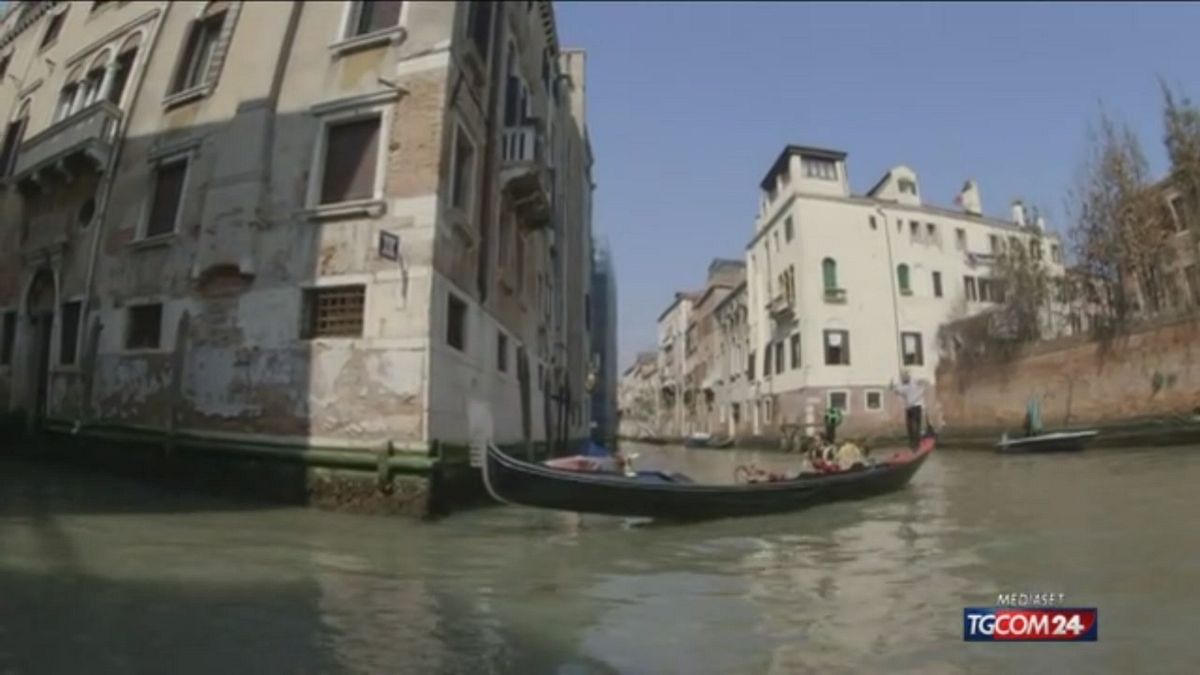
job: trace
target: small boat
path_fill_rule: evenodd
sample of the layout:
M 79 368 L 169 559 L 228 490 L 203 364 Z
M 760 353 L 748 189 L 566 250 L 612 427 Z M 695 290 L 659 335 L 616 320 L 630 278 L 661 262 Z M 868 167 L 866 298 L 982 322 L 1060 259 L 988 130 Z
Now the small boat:
M 678 520 L 694 520 L 788 512 L 834 501 L 859 499 L 896 491 L 904 487 L 933 451 L 936 444 L 934 437 L 928 436 L 921 441 L 916 451 L 903 450 L 873 465 L 834 473 L 806 474 L 785 479 L 739 484 L 698 484 L 682 474 L 669 474 L 657 471 L 633 471 L 626 465 L 625 472 L 601 470 L 573 470 L 560 461 L 558 467 L 520 461 L 489 445 L 483 465 L 484 484 L 493 498 L 500 502 L 540 508 L 631 517 L 645 517 Z
M 687 437 L 684 442 L 684 447 L 695 448 L 726 448 L 732 446 L 734 441 L 732 438 L 719 438 L 706 433 L 696 433 Z
M 1083 450 L 1100 432 L 1096 430 L 1082 430 L 1045 433 L 1029 436 L 1009 439 L 1006 434 L 997 444 L 997 451 L 1009 453 L 1025 452 L 1036 453 L 1061 452 L 1071 452 Z

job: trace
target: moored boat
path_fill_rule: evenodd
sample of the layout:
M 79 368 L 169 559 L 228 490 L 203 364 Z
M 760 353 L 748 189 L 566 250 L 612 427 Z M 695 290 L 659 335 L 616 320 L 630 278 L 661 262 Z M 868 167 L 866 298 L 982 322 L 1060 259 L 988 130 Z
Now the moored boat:
M 936 447 L 935 439 L 931 436 L 923 439 L 916 451 L 903 450 L 870 466 L 834 473 L 802 475 L 785 479 L 741 484 L 697 484 L 684 475 L 652 471 L 622 472 L 575 470 L 518 460 L 489 445 L 483 467 L 484 482 L 490 494 L 499 501 L 533 507 L 609 515 L 684 520 L 694 520 L 787 512 L 835 501 L 859 499 L 896 491 L 904 487 Z
M 998 452 L 1015 453 L 1020 452 L 1037 453 L 1060 452 L 1073 452 L 1083 450 L 1100 432 L 1096 430 L 1052 432 L 1017 438 L 1002 437 L 996 447 Z
M 726 448 L 731 446 L 734 442 L 732 438 L 724 438 L 716 437 L 706 433 L 698 433 L 688 436 L 684 441 L 684 446 L 691 448 Z

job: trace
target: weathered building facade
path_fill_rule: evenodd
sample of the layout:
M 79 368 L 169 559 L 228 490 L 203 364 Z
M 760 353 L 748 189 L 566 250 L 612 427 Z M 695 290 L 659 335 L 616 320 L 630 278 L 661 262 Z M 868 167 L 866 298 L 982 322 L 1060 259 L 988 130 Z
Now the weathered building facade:
M 617 322 L 617 288 L 615 270 L 611 249 L 606 240 L 595 242 L 593 250 L 591 285 L 591 314 L 590 321 L 593 351 L 593 372 L 591 402 L 592 438 L 599 440 L 613 439 L 617 432 L 618 415 Z
M 482 437 L 502 443 L 580 440 L 586 436 L 587 302 L 591 253 L 591 151 L 584 120 L 584 54 L 560 49 L 550 2 L 31 2 L 9 3 L 0 31 L 0 107 L 9 117 L 3 148 L 0 241 L 0 408 L 23 416 L 30 424 L 69 423 L 85 434 L 99 424 L 212 442 L 246 441 L 341 450 L 427 453 L 433 445 L 463 446 Z
M 685 342 L 687 346 L 685 384 L 687 392 L 685 396 L 687 421 L 685 427 L 687 432 L 720 433 L 719 425 L 729 411 L 717 405 L 717 392 L 723 385 L 720 369 L 720 358 L 722 345 L 717 309 L 736 286 L 744 282 L 745 266 L 741 260 L 714 259 L 709 265 L 705 287 L 693 306 Z

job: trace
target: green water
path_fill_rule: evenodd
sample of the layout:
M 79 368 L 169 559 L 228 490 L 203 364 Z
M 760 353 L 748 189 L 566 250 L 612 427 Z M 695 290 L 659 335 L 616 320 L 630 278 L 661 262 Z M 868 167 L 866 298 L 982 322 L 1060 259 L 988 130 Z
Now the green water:
M 637 526 L 625 520 L 501 507 L 460 514 L 435 524 L 255 505 L 190 495 L 60 467 L 0 461 L 0 673 L 869 673 L 1196 673 L 1200 650 L 1192 628 L 1200 600 L 1200 540 L 1195 513 L 1200 451 L 1175 449 L 1088 450 L 1078 455 L 1009 457 L 988 453 L 939 451 L 902 493 L 857 503 L 831 505 L 797 514 L 679 526 Z M 962 608 L 994 603 L 997 592 L 1062 591 L 1069 605 L 1100 607 L 1100 640 L 1092 644 L 963 644 Z M 785 462 L 780 456 L 643 447 L 640 466 L 686 469 L 713 480 L 730 474 L 738 462 Z

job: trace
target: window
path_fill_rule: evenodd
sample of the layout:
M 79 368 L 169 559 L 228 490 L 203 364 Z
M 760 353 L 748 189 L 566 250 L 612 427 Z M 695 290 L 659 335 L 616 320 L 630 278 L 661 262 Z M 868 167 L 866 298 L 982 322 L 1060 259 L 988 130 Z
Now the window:
M 941 273 L 935 270 L 932 274 L 932 279 L 933 293 L 935 297 L 939 298 L 943 297 L 942 280 Z
M 993 288 L 991 280 L 984 278 L 980 278 L 977 280 L 978 290 L 978 297 L 981 302 L 989 302 L 994 301 Z
M 473 191 L 475 146 L 460 125 L 456 133 L 452 187 L 452 205 L 458 208 L 469 210 Z
M 924 365 L 923 358 L 922 334 L 915 332 L 902 332 L 901 337 L 903 360 L 904 365 L 909 366 L 919 366 Z
M 837 180 L 838 176 L 836 162 L 831 160 L 811 157 L 802 157 L 802 164 L 806 177 L 827 180 Z
M 848 365 L 850 362 L 850 348 L 848 331 L 842 330 L 824 330 L 825 361 L 826 365 Z
M 936 237 L 937 233 L 937 229 L 936 224 L 932 223 L 926 223 L 926 232 L 928 237 L 932 238 Z
M 210 77 L 209 72 L 213 63 L 218 39 L 224 25 L 226 14 L 221 3 L 216 3 L 209 6 L 220 9 L 196 20 L 190 26 L 188 35 L 169 94 L 175 94 L 191 90 L 206 84 Z
M 479 54 L 485 62 L 488 60 L 491 34 L 491 18 L 493 7 L 492 2 L 477 1 L 468 3 L 467 30 L 469 36 Z
M 102 84 L 105 74 L 105 70 L 101 67 L 93 70 L 87 73 L 81 85 L 83 88 L 83 97 L 81 103 L 81 107 L 85 107 L 99 100 L 99 96 Z M 77 109 L 71 112 L 77 112 Z
M 977 288 L 975 279 L 970 276 L 963 276 L 964 284 L 964 291 L 967 301 L 974 301 L 978 300 Z
M 775 250 L 778 252 L 780 249 L 780 240 L 779 233 L 777 230 L 773 232 L 773 237 L 775 245 Z
M 1042 260 L 1042 249 L 1040 240 L 1036 239 L 1030 239 L 1029 244 L 1030 254 L 1033 260 Z
M 1052 244 L 1050 247 L 1051 258 L 1054 263 L 1061 263 L 1062 261 L 1061 251 L 1058 245 Z
M 772 417 L 773 407 L 771 398 L 764 398 L 762 401 L 763 419 L 764 423 L 770 423 Z
M 774 354 L 774 351 L 770 342 L 769 342 L 764 346 L 763 376 L 768 377 L 772 371 L 772 358 Z
M 991 253 L 996 254 L 1001 253 L 1001 242 L 999 238 L 995 235 L 989 235 L 989 241 L 990 249 Z
M 914 238 L 918 236 L 919 234 L 920 225 L 919 222 L 914 220 L 915 221 L 909 221 L 910 235 Z
M 145 233 L 145 238 L 170 234 L 176 231 L 177 222 L 180 214 L 188 163 L 185 158 L 160 165 L 155 172 L 151 201 Z
M 497 333 L 497 352 L 496 356 L 497 360 L 497 368 L 499 372 L 507 372 L 508 348 L 508 341 L 507 337 L 503 332 L 498 330 Z
M 72 365 L 76 362 L 78 338 L 82 304 L 78 300 L 62 304 L 60 319 L 60 364 L 65 365 Z
M 790 216 L 785 219 L 784 225 L 785 235 L 785 240 L 788 242 L 792 242 L 794 235 L 794 229 L 793 220 L 791 216 Z
M 869 225 L 872 230 L 876 230 L 878 226 L 877 225 L 876 217 L 872 214 L 869 218 Z
M 917 186 L 914 180 L 904 178 L 898 179 L 898 188 L 900 193 L 916 195 L 917 193 Z
M 403 3 L 398 0 L 371 0 L 352 2 L 345 37 L 350 38 L 366 35 L 398 26 L 401 10 Z
M 5 76 L 6 76 L 7 72 L 11 59 L 11 52 L 0 58 L 0 83 L 2 83 Z
M 131 350 L 136 349 L 157 349 L 160 344 L 162 317 L 162 304 L 148 304 L 147 305 L 133 306 L 128 309 L 128 323 L 126 335 L 126 348 Z
M 837 409 L 846 412 L 849 410 L 848 402 L 849 394 L 845 391 L 829 391 L 827 397 L 827 408 L 832 409 Z
M 792 368 L 797 369 L 801 366 L 801 352 L 800 333 L 795 333 L 790 338 L 790 347 Z
M 825 258 L 822 263 L 822 267 L 824 290 L 827 292 L 838 289 L 837 280 L 837 262 L 831 258 Z
M 115 69 L 107 100 L 115 105 L 120 105 L 137 53 L 137 51 L 132 49 L 124 52 L 117 56 L 115 63 Z
M 735 425 L 739 424 L 741 420 L 740 409 L 740 404 L 734 402 L 731 406 L 731 414 L 733 422 Z
M 365 285 L 349 285 L 306 289 L 304 293 L 304 307 L 302 333 L 302 338 L 307 339 L 342 337 L 361 337 L 363 333 L 365 304 Z
M 897 268 L 897 281 L 900 293 L 904 295 L 911 295 L 912 293 L 909 270 L 909 265 L 901 263 Z
M 882 392 L 875 390 L 869 390 L 865 392 L 865 409 L 872 411 L 882 410 L 883 406 L 883 399 Z
M 779 374 L 784 371 L 785 367 L 784 342 L 778 341 L 774 343 L 775 356 L 774 354 L 775 362 L 775 373 Z
M 962 228 L 956 228 L 956 245 L 959 250 L 964 251 L 967 249 L 966 231 Z
M 369 199 L 375 195 L 376 171 L 381 123 L 379 115 L 329 124 L 326 128 L 324 155 L 322 164 L 319 201 L 322 205 Z
M 460 351 L 466 352 L 466 318 L 467 306 L 465 302 L 451 292 L 448 296 L 447 311 L 447 327 L 446 340 L 448 345 Z
M 11 365 L 14 351 L 17 321 L 17 311 L 8 311 L 3 313 L 2 318 L 2 325 L 0 325 L 0 365 Z
M 47 27 L 38 49 L 44 49 L 54 43 L 59 35 L 68 10 L 64 10 L 50 15 L 48 19 Z
M 750 351 L 747 361 L 747 379 L 751 381 L 755 379 L 756 366 L 755 359 L 755 353 Z
M 0 176 L 6 177 L 10 175 L 17 156 L 17 151 L 23 139 L 23 134 L 28 121 L 28 102 L 26 102 L 15 120 L 8 125 L 5 135 L 3 145 L 0 149 Z

